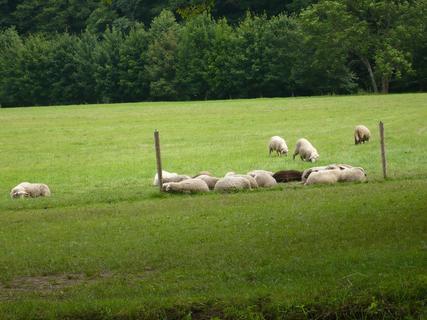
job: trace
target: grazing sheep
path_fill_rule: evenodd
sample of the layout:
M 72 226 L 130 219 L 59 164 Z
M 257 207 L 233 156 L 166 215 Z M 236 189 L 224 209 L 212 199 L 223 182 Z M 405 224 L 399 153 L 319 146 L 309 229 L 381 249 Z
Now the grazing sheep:
M 11 190 L 10 194 L 11 198 L 33 197 L 50 196 L 51 194 L 49 187 L 45 184 L 40 183 L 36 183 L 22 182 Z
M 262 173 L 257 173 L 254 178 L 256 180 L 258 187 L 262 187 L 267 188 L 277 185 L 277 183 L 275 179 L 270 175 L 266 173 L 260 172 Z
M 202 175 L 213 176 L 209 171 L 202 171 L 200 172 L 191 178 L 196 178 Z
M 210 190 L 214 189 L 215 184 L 218 182 L 219 178 L 207 175 L 200 175 L 196 177 L 196 179 L 200 179 L 204 181 L 208 186 Z
M 341 170 L 341 173 L 339 177 L 339 182 L 362 182 L 366 181 L 367 176 L 363 168 L 357 167 L 354 167 L 350 168 L 346 168 L 343 170 Z
M 214 191 L 221 192 L 228 192 L 246 189 L 251 189 L 251 187 L 250 182 L 246 178 L 239 176 L 235 176 L 231 175 L 220 179 L 216 184 L 214 188 Z
M 254 177 L 255 177 L 256 174 L 263 173 L 267 174 L 271 176 L 273 176 L 274 173 L 270 171 L 262 170 L 253 170 L 249 172 L 246 174 L 251 176 Z
M 338 182 L 341 174 L 341 170 L 339 169 L 333 169 L 329 170 L 324 170 L 313 172 L 309 175 L 305 183 L 305 185 L 318 184 L 333 184 Z
M 367 141 L 369 142 L 369 141 L 371 134 L 369 130 L 366 126 L 362 125 L 359 125 L 355 127 L 354 132 L 354 137 L 355 145 L 359 144 L 364 143 Z
M 254 189 L 258 187 L 258 185 L 256 181 L 253 176 L 241 174 L 237 174 L 233 172 L 228 172 L 225 176 L 225 177 L 234 176 L 238 177 L 242 177 L 246 179 L 247 179 L 250 184 L 251 188 L 253 188 Z
M 172 182 L 164 183 L 162 186 L 162 190 L 167 192 L 188 193 L 205 192 L 209 192 L 209 189 L 207 183 L 200 179 L 190 179 L 192 178 L 177 182 Z
M 293 155 L 293 159 L 295 159 L 295 156 L 299 154 L 302 160 L 304 161 L 308 161 L 315 162 L 319 157 L 319 155 L 317 151 L 314 147 L 307 139 L 302 138 L 297 141 L 295 151 Z
M 284 170 L 274 173 L 273 178 L 279 183 L 284 183 L 294 181 L 301 181 L 302 173 L 302 172 L 295 170 Z
M 276 151 L 277 155 L 280 156 L 283 154 L 287 157 L 288 149 L 287 145 L 284 139 L 278 136 L 272 136 L 269 142 L 269 154 L 271 157 L 271 152 L 274 151 Z

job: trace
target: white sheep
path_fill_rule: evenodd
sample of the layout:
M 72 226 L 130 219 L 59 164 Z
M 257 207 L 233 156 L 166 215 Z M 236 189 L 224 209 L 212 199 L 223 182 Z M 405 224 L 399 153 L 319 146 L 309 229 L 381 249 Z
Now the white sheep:
M 200 179 L 204 181 L 208 186 L 210 190 L 214 189 L 215 184 L 218 182 L 219 178 L 208 175 L 199 175 L 194 179 Z
M 277 183 L 275 179 L 270 175 L 266 173 L 260 172 L 255 175 L 254 178 L 256 181 L 258 186 L 261 187 L 267 188 L 272 187 L 277 185 Z
M 12 189 L 10 193 L 11 198 L 33 197 L 50 196 L 51 194 L 49 187 L 45 184 L 40 183 L 36 183 L 22 182 Z
M 258 185 L 256 181 L 253 176 L 242 174 L 237 174 L 234 172 L 228 172 L 225 176 L 225 177 L 234 176 L 238 177 L 242 177 L 246 179 L 247 179 L 250 184 L 251 188 L 255 189 L 256 187 L 257 189 Z
M 354 132 L 354 137 L 355 145 L 363 143 L 366 141 L 370 142 L 369 141 L 371 134 L 369 130 L 366 126 L 362 125 L 359 125 L 355 127 Z
M 293 159 L 295 159 L 295 156 L 299 154 L 302 160 L 307 161 L 315 162 L 319 157 L 319 155 L 317 151 L 314 147 L 307 139 L 302 138 L 297 141 L 295 151 L 293 155 Z
M 178 174 L 177 173 L 173 173 L 163 170 L 162 171 L 162 179 L 166 179 L 170 177 L 178 176 Z M 157 186 L 159 185 L 158 174 L 156 173 L 153 180 L 153 186 Z
M 277 155 L 281 156 L 283 153 L 286 157 L 288 153 L 288 147 L 285 141 L 282 137 L 276 136 L 272 136 L 269 142 L 269 154 L 271 157 L 271 152 L 274 151 L 276 151 Z
M 219 179 L 219 181 L 215 184 L 214 191 L 221 192 L 227 192 L 240 190 L 247 189 L 251 189 L 251 186 L 249 181 L 245 178 L 240 176 L 235 176 L 231 175 L 223 178 Z
M 176 173 L 171 173 L 167 171 L 162 170 L 162 183 L 175 182 L 179 182 L 188 179 L 192 178 L 186 175 L 179 175 Z M 156 172 L 153 182 L 154 187 L 159 185 L 158 174 Z
M 310 174 L 305 182 L 305 185 L 318 184 L 333 184 L 338 182 L 340 177 L 341 171 L 340 169 L 334 169 L 330 170 L 324 170 L 313 172 Z
M 340 175 L 339 179 L 339 182 L 362 182 L 366 181 L 367 176 L 363 168 L 359 167 L 353 167 L 349 168 L 345 168 L 343 171 L 342 169 Z
M 324 166 L 314 167 L 304 170 L 301 181 L 304 183 L 305 183 L 307 179 L 312 172 L 316 172 L 320 171 L 338 169 L 343 170 L 347 168 L 352 168 L 352 166 L 347 164 L 329 164 L 331 165 Z
M 172 182 L 164 183 L 162 186 L 162 190 L 166 192 L 191 193 L 202 192 L 209 192 L 209 189 L 207 183 L 200 179 L 190 179 L 192 178 L 177 182 Z
M 256 174 L 263 173 L 267 174 L 271 176 L 273 176 L 274 173 L 270 171 L 264 170 L 253 170 L 247 173 L 247 175 L 249 175 L 253 177 L 255 177 Z

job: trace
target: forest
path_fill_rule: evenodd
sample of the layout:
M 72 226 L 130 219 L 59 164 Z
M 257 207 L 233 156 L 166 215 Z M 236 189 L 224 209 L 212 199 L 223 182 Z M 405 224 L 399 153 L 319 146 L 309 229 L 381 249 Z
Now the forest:
M 426 91 L 427 84 L 427 0 L 394 1 L 384 0 L 263 1 L 165 0 L 161 1 L 123 0 L 20 0 L 16 1 L 0 0 L 0 107 L 170 100 L 192 100 L 346 94 Z

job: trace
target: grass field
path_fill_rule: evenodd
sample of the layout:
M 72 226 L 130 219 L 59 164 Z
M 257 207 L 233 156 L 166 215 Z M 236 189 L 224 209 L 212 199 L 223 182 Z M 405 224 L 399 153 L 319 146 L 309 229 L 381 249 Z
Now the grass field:
M 145 103 L 34 108 L 0 109 L 0 319 L 192 319 L 355 318 L 426 318 L 427 269 L 427 94 L 392 95 L 158 103 Z M 219 176 L 228 171 L 245 172 L 254 169 L 305 169 L 312 165 L 289 157 L 268 157 L 267 142 L 272 135 L 282 135 L 287 141 L 291 153 L 298 138 L 307 137 L 321 153 L 318 164 L 347 163 L 366 168 L 369 183 L 308 187 L 297 184 L 283 185 L 275 189 L 230 194 L 180 195 L 160 194 L 151 184 L 155 171 L 153 129 L 160 130 L 164 170 L 191 175 L 206 169 Z M 23 181 L 43 182 L 51 186 L 52 198 L 10 200 L 10 188 Z M 380 153 L 377 125 L 380 120 L 385 123 L 389 180 L 382 180 Z M 369 127 L 374 136 L 368 144 L 354 146 L 353 127 L 362 123 Z

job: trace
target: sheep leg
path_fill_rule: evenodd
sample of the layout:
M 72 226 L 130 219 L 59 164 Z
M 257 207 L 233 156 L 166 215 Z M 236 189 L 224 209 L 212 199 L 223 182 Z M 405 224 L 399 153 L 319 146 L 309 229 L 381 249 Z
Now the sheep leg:
M 272 148 L 269 148 L 269 156 L 271 157 Z
M 293 159 L 294 161 L 297 154 L 298 156 L 298 151 L 295 151 L 293 155 Z

